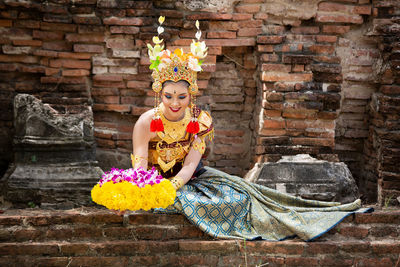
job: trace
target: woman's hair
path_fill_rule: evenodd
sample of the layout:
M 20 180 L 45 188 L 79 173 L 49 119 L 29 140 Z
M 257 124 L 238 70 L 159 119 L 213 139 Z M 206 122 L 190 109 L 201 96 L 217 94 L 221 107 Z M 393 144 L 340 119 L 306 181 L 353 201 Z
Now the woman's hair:
M 162 85 L 162 89 L 164 89 L 164 88 L 167 84 L 174 83 L 184 83 L 188 89 L 189 85 L 190 86 L 189 82 L 188 82 L 185 80 L 180 80 L 176 82 L 169 80 L 167 81 L 165 81 Z

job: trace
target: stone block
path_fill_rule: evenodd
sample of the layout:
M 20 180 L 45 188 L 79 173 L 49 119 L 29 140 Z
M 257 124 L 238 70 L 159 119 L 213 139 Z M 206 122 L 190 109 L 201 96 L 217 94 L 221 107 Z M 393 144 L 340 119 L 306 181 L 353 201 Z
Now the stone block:
M 262 163 L 257 163 L 254 168 L 247 173 L 245 179 L 277 190 L 281 192 L 287 193 L 307 199 L 312 199 L 326 201 L 335 201 L 343 203 L 348 203 L 358 199 L 359 195 L 357 186 L 354 179 L 345 163 L 330 162 L 321 160 L 317 160 L 305 154 L 300 154 L 295 156 L 287 156 L 275 163 L 270 162 Z
M 20 94 L 14 98 L 14 123 L 15 127 L 14 146 L 14 169 L 2 179 L 7 185 L 5 198 L 17 207 L 22 207 L 31 201 L 43 207 L 70 208 L 75 206 L 93 204 L 90 198 L 90 190 L 102 175 L 102 170 L 98 167 L 95 158 L 95 150 L 93 116 L 90 108 L 83 108 L 81 113 L 65 115 L 60 114 L 48 105 L 30 95 Z

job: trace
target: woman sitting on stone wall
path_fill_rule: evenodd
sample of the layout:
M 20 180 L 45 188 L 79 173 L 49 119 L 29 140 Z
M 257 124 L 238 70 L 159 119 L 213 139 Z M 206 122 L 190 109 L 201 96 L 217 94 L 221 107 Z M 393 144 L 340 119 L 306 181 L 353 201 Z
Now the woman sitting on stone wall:
M 132 158 L 134 168 L 156 166 L 163 176 L 170 179 L 177 191 L 177 196 L 173 205 L 166 209 L 158 209 L 157 212 L 176 212 L 184 214 L 188 220 L 213 237 L 279 240 L 297 236 L 306 241 L 314 239 L 327 231 L 352 212 L 365 212 L 367 209 L 360 209 L 360 200 L 347 204 L 306 200 L 288 195 L 260 185 L 251 183 L 241 178 L 202 165 L 201 159 L 206 147 L 206 138 L 212 139 L 214 131 L 211 117 L 208 112 L 200 110 L 195 104 L 195 96 L 198 91 L 196 78 L 207 49 L 204 42 L 198 42 L 202 32 L 198 31 L 196 35 L 197 40 L 191 44 L 191 52 L 185 54 L 181 48 L 174 51 L 164 50 L 158 37 L 153 37 L 154 47 L 148 44 L 153 80 L 152 87 L 156 94 L 155 108 L 141 115 L 133 129 L 133 143 L 134 151 Z M 159 35 L 164 29 L 160 26 L 158 30 Z M 159 104 L 159 93 L 161 93 L 161 103 Z

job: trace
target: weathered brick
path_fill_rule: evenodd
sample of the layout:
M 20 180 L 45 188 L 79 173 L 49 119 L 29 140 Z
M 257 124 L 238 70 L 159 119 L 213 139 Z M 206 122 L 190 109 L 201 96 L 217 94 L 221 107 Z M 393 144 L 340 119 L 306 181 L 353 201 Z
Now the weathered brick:
M 304 82 L 311 81 L 313 77 L 313 73 L 309 73 L 302 74 L 296 73 L 270 73 L 262 71 L 261 78 L 262 81 L 271 82 L 279 81 L 292 82 Z
M 257 43 L 266 44 L 275 44 L 282 43 L 284 41 L 285 37 L 286 36 L 258 36 L 257 39 Z
M 309 50 L 314 53 L 321 54 L 331 54 L 335 51 L 335 47 L 331 45 L 313 45 L 309 47 Z
M 83 24 L 96 25 L 100 25 L 101 23 L 101 19 L 99 17 L 93 16 L 88 16 L 84 15 L 86 16 L 73 16 L 73 22 L 77 24 Z
M 94 111 L 109 111 L 123 113 L 128 113 L 131 111 L 131 107 L 130 105 L 126 105 L 108 104 L 94 104 L 93 107 Z
M 240 137 L 244 136 L 245 132 L 243 130 L 239 130 L 223 129 L 218 129 L 220 130 L 215 130 L 217 135 L 225 136 L 236 137 Z
M 60 68 L 45 68 L 45 75 L 48 76 L 52 76 L 56 74 L 59 74 L 60 70 Z
M 38 58 L 34 56 L 20 55 L 0 55 L 0 62 L 12 62 L 29 63 L 37 63 L 39 62 Z
M 371 5 L 363 5 L 359 6 L 355 6 L 353 9 L 353 12 L 357 14 L 364 15 L 371 15 Z M 369 4 L 369 1 L 368 2 Z
M 40 79 L 41 83 L 52 83 L 69 84 L 86 84 L 87 81 L 86 81 L 85 77 L 41 77 Z
M 100 45 L 90 44 L 75 44 L 73 48 L 75 52 L 88 53 L 103 53 L 104 51 L 104 46 Z
M 126 88 L 126 86 L 124 82 L 118 82 L 102 81 L 95 81 L 94 79 L 93 84 L 93 86 L 102 87 L 109 87 L 122 88 Z
M 25 255 L 42 255 L 44 254 L 49 255 L 56 256 L 60 253 L 58 253 L 58 248 L 57 244 L 51 244 L 53 245 L 48 244 L 36 243 L 27 244 L 27 243 L 23 244 L 15 243 L 4 243 L 0 244 L 0 255 L 21 255 L 22 253 Z
M 17 27 L 33 29 L 39 29 L 40 27 L 40 21 L 32 20 L 16 20 L 14 26 Z M 9 26 L 4 26 L 7 27 L 11 27 L 11 25 Z
M 105 75 L 95 75 L 93 78 L 94 81 L 107 81 L 118 82 L 123 81 L 123 79 L 122 75 L 112 75 L 109 74 Z
M 395 266 L 393 261 L 390 258 L 386 257 L 380 257 L 376 258 L 365 258 L 355 259 L 354 261 L 354 265 L 359 266 L 365 266 L 384 267 Z
M 294 258 L 286 258 L 285 261 L 285 265 L 288 266 L 319 266 L 319 262 L 318 258 L 302 257 L 296 257 Z
M 209 26 L 209 30 L 212 31 L 235 31 L 239 29 L 239 25 L 237 22 L 227 21 L 210 21 Z M 193 32 L 192 30 L 188 33 L 190 33 L 190 35 L 186 37 L 191 37 L 193 36 Z
M 138 72 L 137 67 L 118 67 L 112 66 L 110 67 L 109 68 L 109 73 L 113 73 L 128 74 L 137 74 Z
M 105 30 L 105 26 L 93 25 L 79 25 L 78 28 L 78 33 L 82 34 L 85 33 L 91 33 L 89 34 L 96 33 L 103 33 L 107 30 Z M 112 27 L 111 25 L 110 27 Z
M 140 51 L 131 51 L 117 50 L 113 50 L 113 57 L 122 58 L 140 58 Z
M 71 243 L 69 244 L 60 244 L 60 251 L 62 255 L 69 256 L 77 256 L 86 255 L 88 254 L 89 246 L 89 245 L 84 243 L 76 244 Z
M 58 52 L 57 55 L 57 57 L 61 58 L 74 59 L 90 59 L 92 56 L 92 54 L 88 53 L 69 52 Z
M 22 65 L 22 67 L 21 65 L 19 69 L 21 72 L 38 73 L 45 73 L 45 67 L 43 66 L 33 66 L 25 65 L 27 66 Z
M 257 36 L 262 33 L 262 29 L 260 28 L 241 28 L 237 33 L 238 37 L 248 37 Z
M 2 48 L 3 53 L 5 54 L 14 55 L 18 55 L 31 54 L 32 50 L 33 49 L 29 46 L 17 46 L 17 47 L 9 45 L 3 45 Z
M 303 26 L 301 27 L 295 27 L 291 28 L 291 32 L 297 34 L 318 34 L 320 30 L 321 29 L 317 26 Z
M 13 45 L 18 46 L 40 46 L 42 45 L 42 41 L 38 40 L 14 40 L 12 41 Z
M 55 23 L 41 22 L 40 25 L 40 29 L 46 31 L 58 31 L 71 32 L 75 32 L 77 28 L 77 25 L 71 24 L 59 23 Z
M 290 72 L 292 67 L 291 65 L 281 64 L 267 64 L 263 63 L 261 66 L 261 70 L 264 71 L 268 71 L 285 72 Z
M 124 18 L 112 17 L 108 17 L 110 18 L 105 18 L 103 19 L 103 23 L 107 25 L 116 25 L 133 26 L 139 26 L 143 25 L 143 19 L 139 18 Z
M 94 56 L 92 59 L 93 65 L 102 66 L 127 66 L 127 67 L 131 66 L 135 64 L 135 60 L 129 59 L 114 59 L 106 57 L 98 56 Z
M 245 28 L 261 28 L 263 24 L 263 21 L 261 20 L 245 20 L 247 21 L 242 21 L 238 22 L 239 27 L 240 29 Z
M 60 32 L 48 31 L 42 31 L 34 30 L 33 33 L 33 37 L 36 38 L 44 40 L 62 40 L 64 37 L 64 33 Z
M 18 65 L 16 64 L 10 63 L 12 64 L 0 64 L 0 69 L 1 71 L 5 71 L 12 72 L 17 70 L 18 69 Z
M 363 18 L 359 15 L 348 15 L 325 13 L 318 12 L 316 17 L 316 21 L 319 22 L 328 22 L 345 23 L 362 24 L 363 22 Z
M 117 38 L 115 39 L 107 39 L 106 42 L 106 47 L 108 48 L 124 50 L 129 50 L 134 49 L 134 41 L 130 39 L 121 39 Z
M 120 33 L 131 34 L 135 34 L 139 33 L 140 28 L 135 26 L 111 26 L 110 28 L 110 32 L 115 34 Z
M 8 20 L 0 19 L 0 27 L 12 27 L 12 20 Z
M 91 67 L 91 62 L 89 61 L 84 60 L 66 59 L 53 59 L 51 60 L 50 61 L 50 67 L 62 67 L 80 69 L 90 69 Z
M 352 5 L 348 5 L 337 3 L 326 2 L 322 2 L 318 4 L 318 10 L 321 11 L 336 12 L 334 11 L 341 12 L 347 12 L 351 13 L 354 6 Z
M 189 20 L 231 20 L 232 18 L 232 14 L 213 13 L 209 13 L 203 12 L 204 13 L 193 14 L 186 16 L 186 19 Z
M 243 21 L 252 19 L 253 15 L 252 14 L 242 13 L 233 13 L 232 16 L 232 20 L 235 21 Z
M 151 85 L 151 82 L 143 81 L 128 81 L 127 83 L 127 87 L 130 88 L 135 88 L 146 89 L 150 89 Z
M 251 38 L 239 38 L 237 39 L 210 39 L 205 40 L 207 46 L 225 46 L 223 47 L 230 46 L 254 46 L 255 44 L 255 39 Z M 192 41 L 188 40 L 190 41 L 189 43 Z
M 353 259 L 345 259 L 331 256 L 327 256 L 320 259 L 320 261 L 319 261 L 322 266 L 338 266 L 342 267 L 347 266 L 354 266 L 353 261 Z
M 273 52 L 274 50 L 274 46 L 272 45 L 257 45 L 257 51 L 260 52 Z
M 325 35 L 317 35 L 316 37 L 316 41 L 319 42 L 325 42 L 332 43 L 336 43 L 337 39 L 337 36 Z
M 211 39 L 215 38 L 218 39 L 220 38 L 225 39 L 229 39 L 236 38 L 236 32 L 230 31 L 213 31 L 211 32 L 207 32 L 207 38 L 211 38 Z
M 262 54 L 261 59 L 262 61 L 267 62 L 275 62 L 279 61 L 279 56 L 276 54 Z
M 278 120 L 264 119 L 263 126 L 266 129 L 284 129 L 286 126 L 285 120 Z
M 43 42 L 42 48 L 46 50 L 64 51 L 70 51 L 72 50 L 72 46 L 71 44 L 66 42 L 63 40 L 58 40 L 60 41 L 55 41 Z
M 316 112 L 317 111 L 309 110 L 294 109 L 286 108 L 283 110 L 282 117 L 296 119 L 302 119 L 311 118 L 309 119 L 315 118 Z
M 90 34 L 81 34 L 69 33 L 71 34 L 66 34 L 65 39 L 70 42 L 82 42 L 95 43 L 104 42 L 105 38 L 105 36 L 104 35 Z
M 91 73 L 87 70 L 63 70 L 62 72 L 62 76 L 87 76 Z
M 252 4 L 246 4 L 248 5 L 243 4 L 235 7 L 236 12 L 241 13 L 248 13 L 253 14 L 259 12 L 261 7 L 260 5 Z
M 346 33 L 350 30 L 350 26 L 346 26 L 328 25 L 323 25 L 322 31 L 323 33 L 338 34 L 342 34 Z

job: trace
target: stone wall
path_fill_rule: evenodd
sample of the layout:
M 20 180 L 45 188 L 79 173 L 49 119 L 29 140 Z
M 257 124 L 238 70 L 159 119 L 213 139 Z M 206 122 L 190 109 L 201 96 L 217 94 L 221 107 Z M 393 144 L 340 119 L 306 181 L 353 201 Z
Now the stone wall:
M 276 161 L 283 155 L 305 153 L 331 161 L 343 161 L 348 164 L 355 178 L 371 201 L 375 201 L 379 178 L 381 188 L 399 190 L 398 177 L 400 170 L 394 164 L 399 142 L 396 132 L 398 86 L 396 67 L 398 49 L 396 45 L 399 13 L 397 1 L 345 0 L 341 1 L 301 0 L 182 1 L 53 0 L 34 1 L 0 0 L 0 173 L 4 172 L 12 158 L 12 100 L 16 93 L 31 93 L 63 113 L 77 113 L 85 105 L 93 105 L 98 161 L 105 170 L 113 166 L 126 167 L 130 165 L 129 154 L 132 150 L 131 135 L 133 126 L 139 115 L 154 106 L 146 44 L 156 32 L 156 20 L 159 15 L 166 15 L 164 38 L 169 49 L 189 45 L 195 33 L 194 21 L 198 19 L 209 49 L 209 55 L 204 64 L 204 72 L 199 75 L 200 94 L 198 104 L 212 113 L 215 121 L 217 138 L 210 148 L 208 164 L 233 174 L 244 174 L 255 162 Z M 393 62 L 391 75 L 378 66 L 388 66 Z M 394 122 L 389 125 L 382 122 L 388 119 Z M 381 169 L 388 164 L 388 169 Z

